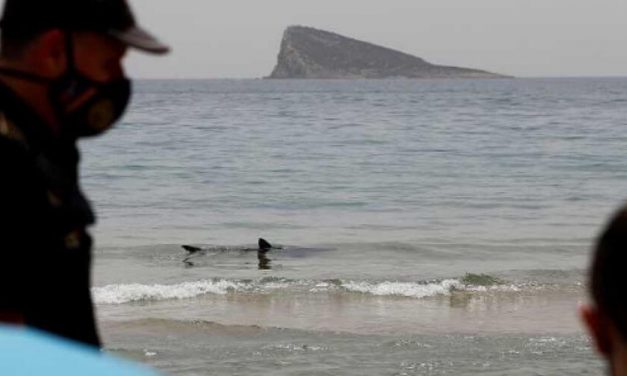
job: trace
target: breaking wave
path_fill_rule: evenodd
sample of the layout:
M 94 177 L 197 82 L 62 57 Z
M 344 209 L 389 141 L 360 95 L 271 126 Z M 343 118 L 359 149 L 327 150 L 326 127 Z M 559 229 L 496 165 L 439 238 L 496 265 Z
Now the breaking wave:
M 217 281 L 207 281 L 189 282 L 173 285 L 144 285 L 140 284 L 112 285 L 92 289 L 94 300 L 97 304 L 119 304 L 142 301 L 155 301 L 177 299 L 188 299 L 208 294 L 224 295 L 231 291 L 235 291 L 241 288 L 241 283 L 224 280 Z
M 256 280 L 230 280 L 224 279 L 206 280 L 169 285 L 155 284 L 151 285 L 139 284 L 132 284 L 112 285 L 92 288 L 95 303 L 111 305 L 139 302 L 191 299 L 207 295 L 248 294 L 270 294 L 274 292 L 310 294 L 330 293 L 343 294 L 364 294 L 374 296 L 406 297 L 419 299 L 437 296 L 447 296 L 456 292 L 479 293 L 494 291 L 505 292 L 515 292 L 525 289 L 542 287 L 525 284 L 508 284 L 490 276 L 469 274 L 462 278 L 433 281 L 417 282 L 384 281 L 380 282 L 335 280 L 321 281 L 293 280 L 274 278 L 267 278 Z
M 349 291 L 363 293 L 378 296 L 398 296 L 418 298 L 422 298 L 440 295 L 448 295 L 454 289 L 461 289 L 463 285 L 459 280 L 445 280 L 440 282 L 430 283 L 386 282 L 377 283 L 361 282 L 348 282 L 343 284 L 344 288 Z

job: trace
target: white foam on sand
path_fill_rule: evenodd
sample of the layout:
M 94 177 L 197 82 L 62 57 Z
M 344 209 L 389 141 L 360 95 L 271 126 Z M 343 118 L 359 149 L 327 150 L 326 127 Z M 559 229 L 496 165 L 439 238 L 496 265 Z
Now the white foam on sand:
M 440 281 L 422 282 L 410 282 L 388 281 L 375 282 L 369 281 L 341 281 L 337 283 L 321 282 L 300 280 L 296 281 L 280 280 L 238 281 L 220 279 L 181 283 L 170 285 L 155 284 L 151 285 L 139 284 L 119 284 L 93 288 L 92 292 L 95 303 L 113 305 L 145 301 L 157 301 L 190 299 L 205 295 L 225 295 L 231 293 L 269 294 L 275 292 L 303 290 L 313 294 L 343 291 L 349 293 L 360 293 L 375 296 L 395 296 L 419 299 L 437 296 L 447 296 L 456 291 L 462 291 L 472 293 L 507 292 L 520 292 L 521 286 L 503 284 L 488 286 L 479 286 L 467 284 L 458 279 L 448 279 Z
M 428 283 L 394 282 L 385 281 L 380 283 L 360 282 L 353 282 L 351 281 L 342 283 L 342 287 L 349 291 L 363 293 L 378 296 L 398 296 L 418 298 L 422 298 L 440 295 L 449 295 L 455 289 L 463 289 L 466 287 L 458 280 L 451 279 L 438 282 Z
M 376 283 L 368 282 L 358 282 L 350 281 L 342 283 L 341 287 L 350 292 L 362 293 L 377 296 L 397 296 L 421 299 L 436 296 L 449 296 L 455 291 L 460 291 L 472 293 L 478 293 L 501 292 L 508 293 L 521 291 L 522 287 L 511 284 L 509 285 L 502 284 L 489 286 L 478 286 L 464 283 L 457 279 L 449 279 L 441 281 L 436 281 L 428 283 L 402 282 L 394 282 L 388 281 Z
M 194 282 L 188 282 L 172 285 L 147 285 L 137 284 L 113 285 L 93 288 L 92 293 L 96 304 L 121 304 L 142 301 L 156 301 L 176 299 L 187 299 L 209 294 L 222 295 L 245 288 L 245 284 L 231 281 L 223 280 L 212 281 L 208 280 Z

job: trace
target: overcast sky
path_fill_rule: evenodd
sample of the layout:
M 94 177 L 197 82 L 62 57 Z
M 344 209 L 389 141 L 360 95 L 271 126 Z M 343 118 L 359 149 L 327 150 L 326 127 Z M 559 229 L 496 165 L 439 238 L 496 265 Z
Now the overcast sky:
M 128 69 L 134 77 L 149 78 L 242 78 L 267 76 L 273 69 L 285 26 L 297 24 L 316 27 L 411 53 L 434 63 L 478 68 L 519 76 L 606 76 L 627 75 L 627 0 L 308 0 L 130 0 L 141 24 L 172 45 L 174 54 L 163 59 L 132 53 L 128 61 Z

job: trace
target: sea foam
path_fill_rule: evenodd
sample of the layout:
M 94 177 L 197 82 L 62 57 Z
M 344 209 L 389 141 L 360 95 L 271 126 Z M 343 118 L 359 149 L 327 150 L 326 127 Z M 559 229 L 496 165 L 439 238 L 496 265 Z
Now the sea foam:
M 224 279 L 206 280 L 169 285 L 157 284 L 150 285 L 138 284 L 124 284 L 92 288 L 94 300 L 97 304 L 122 304 L 134 302 L 191 299 L 206 295 L 247 294 L 270 294 L 278 292 L 283 293 L 313 294 L 336 293 L 352 294 L 356 293 L 377 296 L 403 297 L 419 299 L 437 296 L 447 296 L 457 291 L 472 293 L 503 292 L 519 292 L 524 286 L 506 284 L 502 283 L 484 286 L 470 283 L 465 279 L 453 279 L 419 282 L 385 281 L 380 282 L 335 280 L 330 281 L 293 280 L 270 278 L 241 281 Z
M 208 294 L 224 295 L 231 291 L 235 291 L 245 287 L 243 283 L 224 280 L 219 280 L 215 281 L 205 280 L 206 281 L 188 282 L 172 285 L 161 285 L 157 284 L 153 285 L 132 284 L 120 285 L 111 285 L 103 287 L 97 287 L 92 289 L 95 303 L 100 304 L 121 304 L 142 301 L 156 301 L 176 299 L 188 299 Z
M 398 296 L 418 298 L 422 298 L 440 295 L 448 295 L 455 289 L 463 289 L 464 285 L 458 280 L 452 279 L 429 283 L 393 282 L 388 281 L 379 283 L 361 282 L 346 282 L 342 284 L 342 287 L 349 291 L 363 293 L 378 296 Z

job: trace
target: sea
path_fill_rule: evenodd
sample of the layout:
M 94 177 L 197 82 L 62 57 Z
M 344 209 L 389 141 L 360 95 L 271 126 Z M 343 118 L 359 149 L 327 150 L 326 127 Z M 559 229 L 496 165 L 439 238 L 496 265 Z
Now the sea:
M 97 212 L 92 291 L 106 352 L 147 364 L 168 375 L 604 375 L 605 365 L 595 352 L 578 317 L 578 306 L 587 302 L 587 268 L 596 237 L 609 217 L 627 198 L 627 78 L 524 78 L 484 80 L 147 80 L 136 81 L 133 103 L 123 121 L 105 136 L 82 141 L 82 183 Z M 266 252 L 258 252 L 259 237 L 276 247 Z M 187 252 L 182 245 L 198 247 L 196 252 Z

